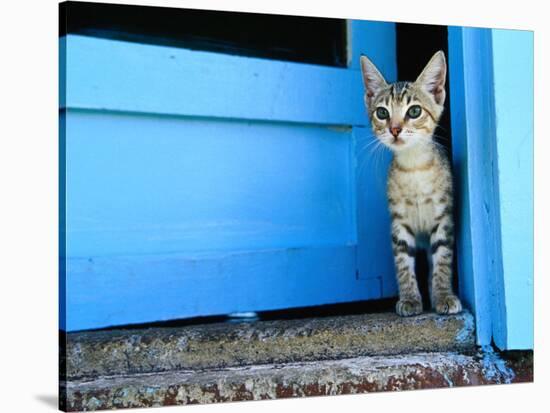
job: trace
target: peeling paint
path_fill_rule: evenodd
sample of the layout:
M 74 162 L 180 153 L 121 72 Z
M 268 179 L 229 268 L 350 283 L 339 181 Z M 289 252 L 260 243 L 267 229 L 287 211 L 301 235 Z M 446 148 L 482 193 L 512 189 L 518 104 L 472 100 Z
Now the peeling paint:
M 483 346 L 482 349 L 483 356 L 482 357 L 483 372 L 485 377 L 489 380 L 493 380 L 498 377 L 501 378 L 503 383 L 511 383 L 515 377 L 514 371 L 506 365 L 506 362 L 495 352 L 491 346 Z

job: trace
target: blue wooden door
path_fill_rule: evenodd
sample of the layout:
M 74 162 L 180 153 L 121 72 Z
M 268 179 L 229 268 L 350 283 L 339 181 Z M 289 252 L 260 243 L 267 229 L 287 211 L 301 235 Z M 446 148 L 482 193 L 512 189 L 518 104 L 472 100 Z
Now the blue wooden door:
M 395 32 L 393 23 L 349 22 L 349 64 L 346 69 L 245 57 L 70 35 L 60 39 L 61 73 L 61 292 L 61 328 L 69 331 L 180 318 L 308 306 L 379 298 L 395 294 L 387 215 L 383 194 L 387 155 L 380 155 L 375 170 L 366 146 L 372 139 L 364 108 L 359 54 L 369 54 L 391 81 L 396 77 Z

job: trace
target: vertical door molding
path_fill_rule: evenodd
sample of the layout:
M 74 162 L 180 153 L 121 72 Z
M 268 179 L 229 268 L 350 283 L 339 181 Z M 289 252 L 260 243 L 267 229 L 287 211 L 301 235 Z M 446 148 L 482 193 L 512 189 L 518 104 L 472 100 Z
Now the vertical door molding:
M 371 129 L 366 110 L 364 109 L 365 125 L 356 125 L 352 128 L 355 153 L 357 200 L 357 226 L 358 230 L 357 257 L 357 278 L 361 280 L 378 281 L 380 285 L 380 298 L 395 296 L 397 293 L 391 244 L 390 220 L 386 196 L 386 178 L 391 156 L 390 152 L 382 146 L 378 147 Z M 357 76 L 360 77 L 360 55 L 367 55 L 379 68 L 389 83 L 397 80 L 396 35 L 395 23 L 351 20 L 348 23 L 348 66 L 357 72 Z M 362 98 L 357 104 L 363 107 L 364 103 Z
M 513 342 L 518 315 L 532 311 L 532 295 L 529 299 L 529 286 L 532 281 L 532 232 L 532 186 L 532 154 L 531 149 L 532 131 L 523 131 L 524 144 L 523 152 L 515 153 L 521 139 L 510 125 L 518 119 L 517 104 L 520 99 L 522 125 L 532 125 L 532 107 L 528 101 L 532 93 L 532 44 L 529 58 L 529 40 L 517 37 L 518 32 L 496 31 L 488 29 L 449 27 L 449 54 L 453 141 L 453 161 L 456 191 L 458 269 L 460 274 L 460 294 L 465 303 L 475 314 L 478 345 L 489 345 L 493 341 L 501 349 L 529 348 L 529 336 L 532 341 L 532 318 L 524 320 L 525 343 Z M 509 56 L 519 56 L 523 65 L 518 76 L 517 65 L 510 64 Z M 519 252 L 507 256 L 517 244 L 522 244 Z M 518 222 L 526 223 L 524 228 L 518 229 Z M 518 50 L 511 52 L 510 47 Z
M 492 82 L 492 58 L 490 29 L 449 27 L 449 53 L 451 104 L 451 122 L 453 129 L 453 165 L 455 177 L 455 183 L 457 222 L 457 253 L 460 294 L 466 305 L 475 313 L 478 345 L 487 345 L 491 343 L 493 329 L 506 314 L 493 314 L 496 302 L 500 302 L 502 292 L 495 290 L 495 277 L 502 272 L 501 264 L 500 235 L 500 221 L 498 207 L 498 187 L 495 173 L 498 168 L 495 147 L 494 108 Z

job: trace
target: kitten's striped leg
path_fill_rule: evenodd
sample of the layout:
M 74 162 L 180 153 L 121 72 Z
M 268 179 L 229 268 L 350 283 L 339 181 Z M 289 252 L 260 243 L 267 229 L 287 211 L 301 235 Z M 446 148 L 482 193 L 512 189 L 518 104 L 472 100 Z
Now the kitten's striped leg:
M 422 302 L 414 269 L 416 247 L 415 236 L 412 230 L 406 223 L 402 222 L 398 215 L 394 213 L 392 225 L 392 242 L 399 292 L 399 300 L 396 305 L 396 311 L 399 316 L 412 316 L 422 313 Z
M 431 299 L 432 305 L 436 312 L 440 314 L 452 314 L 459 313 L 462 309 L 461 303 L 458 297 L 452 292 L 452 276 L 453 242 L 454 242 L 452 216 L 449 208 L 446 208 L 432 230 L 430 237 L 432 260 Z

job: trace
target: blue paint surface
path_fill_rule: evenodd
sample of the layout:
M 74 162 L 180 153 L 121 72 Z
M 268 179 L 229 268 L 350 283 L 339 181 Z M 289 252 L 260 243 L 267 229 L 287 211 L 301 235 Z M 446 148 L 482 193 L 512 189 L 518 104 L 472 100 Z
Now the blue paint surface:
M 492 281 L 490 277 L 493 272 L 500 274 L 498 264 L 501 260 L 499 247 L 493 244 L 493 240 L 498 239 L 498 211 L 493 207 L 499 201 L 493 190 L 497 187 L 491 178 L 495 155 L 493 150 L 495 138 L 494 129 L 491 125 L 493 117 L 490 30 L 473 28 L 449 27 L 449 54 L 451 101 L 451 118 L 453 142 L 453 166 L 455 181 L 455 206 L 457 213 L 456 240 L 457 246 L 457 260 L 459 276 L 459 293 L 464 302 L 475 314 L 478 345 L 491 344 L 493 323 L 492 316 Z
M 460 293 L 465 303 L 475 312 L 478 344 L 489 345 L 493 340 L 500 349 L 519 349 L 532 348 L 533 338 L 532 262 L 533 258 L 532 239 L 533 218 L 532 205 L 532 102 L 533 94 L 532 71 L 532 34 L 527 32 L 453 27 L 449 29 L 449 53 L 453 139 L 453 163 L 456 183 L 458 219 L 457 232 L 458 267 L 460 276 Z M 512 66 L 509 60 L 512 55 L 518 64 Z
M 350 50 L 348 66 L 356 70 L 360 70 L 360 56 L 363 54 L 368 56 L 376 65 L 388 82 L 393 82 L 397 80 L 396 41 L 395 23 L 370 21 L 348 20 L 348 30 L 350 34 Z
M 356 244 L 355 209 L 349 198 L 354 183 L 351 176 L 351 135 L 348 129 L 336 130 L 315 126 L 194 119 L 73 111 L 69 110 L 67 117 L 67 256 L 78 257 L 119 254 L 148 254 L 180 251 L 235 250 L 333 245 L 352 245 Z
M 355 276 L 356 252 L 353 246 L 343 247 L 311 247 L 231 252 L 213 252 L 198 254 L 185 253 L 138 255 L 121 255 L 92 258 L 74 258 L 67 261 L 68 280 L 67 285 L 68 310 L 65 328 L 70 331 L 116 325 L 182 318 L 316 305 L 377 298 L 381 287 L 374 281 L 357 280 Z
M 61 102 L 63 107 L 85 109 L 133 112 L 151 114 L 213 117 L 340 125 L 365 124 L 364 109 L 356 103 L 363 101 L 362 80 L 358 70 L 279 61 L 132 43 L 72 35 L 68 35 L 66 43 L 67 57 L 67 93 L 66 102 Z
M 359 65 L 359 54 L 368 54 L 390 82 L 396 79 L 395 25 L 391 23 L 350 21 L 349 68 L 334 68 L 74 36 L 60 39 L 60 127 L 60 327 L 69 331 L 187 317 L 297 307 L 394 296 L 396 292 L 385 191 L 389 152 L 371 151 L 375 143 L 363 105 L 363 89 Z M 478 344 L 488 345 L 493 338 L 501 349 L 532 348 L 533 327 L 532 204 L 532 128 L 518 128 L 532 123 L 532 33 L 451 27 L 449 31 L 449 54 L 454 166 L 457 189 L 457 238 L 460 296 L 475 313 Z M 510 49 L 523 65 L 509 65 Z
M 65 249 L 61 251 L 60 274 L 67 296 L 66 318 L 61 312 L 61 328 L 69 331 L 188 317 L 267 310 L 371 299 L 395 293 L 389 236 L 386 205 L 377 183 L 377 169 L 360 170 L 364 159 L 359 147 L 369 125 L 363 104 L 363 86 L 358 66 L 344 69 L 224 55 L 70 35 L 66 40 L 66 98 L 61 97 L 65 129 L 60 137 L 62 181 L 66 188 L 61 234 L 67 235 Z M 395 59 L 380 43 L 393 47 L 395 40 L 394 25 L 377 23 L 372 27 L 363 23 L 354 27 L 351 43 L 364 52 L 363 39 L 377 39 L 377 49 L 370 54 L 380 65 L 394 71 Z M 369 246 L 364 242 L 369 232 L 375 237 L 381 242 Z
M 499 348 L 514 349 L 532 349 L 534 344 L 533 333 L 533 258 L 533 132 L 534 68 L 533 33 L 528 31 L 492 30 L 492 34 L 496 127 L 498 161 L 499 205 L 501 225 L 501 238 L 503 279 L 503 299 L 506 310 L 506 320 L 501 332 L 494 338 Z
M 357 223 L 358 275 L 359 279 L 378 279 L 381 283 L 381 297 L 389 297 L 397 295 L 397 289 L 393 256 L 391 249 L 391 227 L 386 190 L 387 174 L 392 155 L 374 136 L 369 123 L 365 126 L 357 126 L 353 128 L 354 152 L 356 163 Z M 351 34 L 350 67 L 359 70 L 361 55 L 367 55 L 382 72 L 387 81 L 391 82 L 397 80 L 397 63 L 395 43 L 395 23 L 358 21 L 353 20 L 348 22 L 348 29 Z M 364 117 L 368 121 L 365 108 Z

